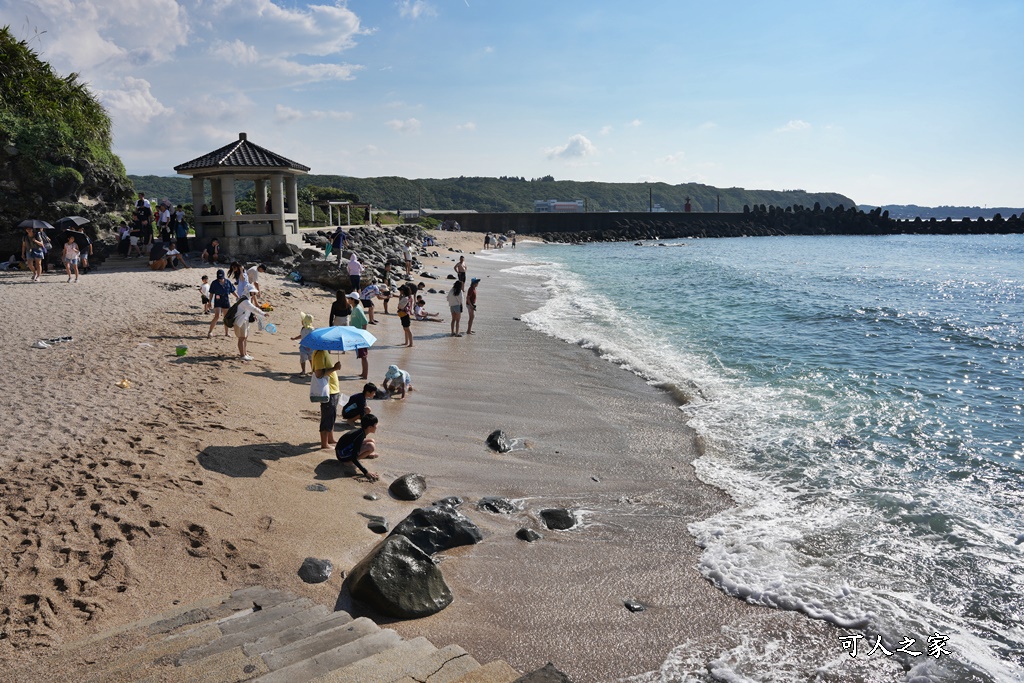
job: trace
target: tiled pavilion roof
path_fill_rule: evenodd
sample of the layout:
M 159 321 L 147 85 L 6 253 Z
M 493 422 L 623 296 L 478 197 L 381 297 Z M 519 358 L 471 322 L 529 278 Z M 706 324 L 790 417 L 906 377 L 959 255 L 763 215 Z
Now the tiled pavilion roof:
M 234 169 L 243 170 L 247 168 L 277 168 L 308 172 L 310 168 L 268 150 L 248 141 L 245 133 L 240 133 L 238 140 L 214 151 L 174 167 L 175 171 L 179 173 L 207 169 Z

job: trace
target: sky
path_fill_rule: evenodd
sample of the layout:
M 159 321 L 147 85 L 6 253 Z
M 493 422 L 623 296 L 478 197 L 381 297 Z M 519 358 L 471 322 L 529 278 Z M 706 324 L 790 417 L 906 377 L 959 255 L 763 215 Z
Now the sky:
M 114 148 L 130 174 L 174 175 L 173 167 L 225 145 L 246 131 L 250 141 L 312 168 L 310 173 L 418 178 L 501 175 L 615 182 L 703 183 L 719 187 L 840 192 L 860 203 L 1024 207 L 1024 0 L 789 0 L 777 3 L 760 0 L 348 0 L 0 0 L 0 25 L 8 25 L 60 73 L 78 72 L 105 106 L 113 119 Z

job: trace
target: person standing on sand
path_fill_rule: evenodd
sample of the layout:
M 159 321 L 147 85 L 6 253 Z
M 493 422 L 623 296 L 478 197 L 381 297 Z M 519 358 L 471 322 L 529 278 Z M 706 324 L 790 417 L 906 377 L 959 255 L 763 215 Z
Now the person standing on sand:
M 404 284 L 399 288 L 400 296 L 398 303 L 398 308 L 396 312 L 400 319 L 404 334 L 405 342 L 399 346 L 413 347 L 413 336 L 411 328 L 413 296 L 415 292 L 415 287 L 410 284 Z
M 477 288 L 481 278 L 473 278 L 465 297 L 468 316 L 468 321 L 466 334 L 474 334 L 472 328 L 475 316 L 477 296 Z
M 253 360 L 252 356 L 247 353 L 247 341 L 250 331 L 250 317 L 255 316 L 257 320 L 263 322 L 266 318 L 266 314 L 250 301 L 248 297 L 242 296 L 237 303 L 236 311 L 233 328 L 236 336 L 239 353 L 241 360 L 247 362 Z
M 42 261 L 45 255 L 45 248 L 44 243 L 38 235 L 36 230 L 30 227 L 26 227 L 22 242 L 22 257 L 28 264 L 33 275 L 30 281 L 37 282 L 40 280 L 42 272 Z
M 63 252 L 62 259 L 65 266 L 68 277 L 67 283 L 72 281 L 72 269 L 74 272 L 74 281 L 78 282 L 79 272 L 80 250 L 75 239 L 74 235 L 69 232 L 67 235 L 67 241 L 63 248 Z
M 235 287 L 230 281 L 226 279 L 224 270 L 220 269 L 216 271 L 216 279 L 210 286 L 210 292 L 213 302 L 213 318 L 211 322 L 207 337 L 212 337 L 212 333 L 221 317 L 226 314 L 231 305 L 230 300 L 230 295 L 237 293 Z M 225 336 L 229 336 L 229 330 L 225 328 Z
M 363 268 L 357 258 L 357 254 L 353 251 L 347 266 L 348 272 L 350 276 L 351 283 L 354 291 L 359 292 L 360 279 Z
M 336 293 L 336 300 L 332 304 L 329 315 L 329 326 L 345 326 L 349 325 L 349 317 L 353 311 L 348 297 L 343 290 L 339 289 Z
M 451 325 L 451 336 L 456 337 L 461 337 L 462 335 L 459 330 L 462 312 L 464 307 L 463 302 L 463 282 L 456 280 L 451 289 L 447 295 L 447 299 L 452 316 Z
M 406 274 L 407 278 L 411 275 L 412 263 L 412 242 L 407 240 L 403 248 L 403 255 Z
M 467 268 L 464 256 L 460 256 L 458 263 L 453 267 L 457 275 L 457 279 L 465 285 L 466 279 Z
M 325 373 L 328 377 L 330 398 L 328 402 L 320 403 L 320 420 L 319 429 L 321 444 L 321 449 L 327 449 L 336 442 L 334 438 L 334 432 L 340 396 L 340 388 L 337 373 L 341 366 L 340 360 L 331 364 L 330 352 L 323 350 L 318 350 L 313 353 L 311 361 L 311 369 L 316 377 L 322 379 Z

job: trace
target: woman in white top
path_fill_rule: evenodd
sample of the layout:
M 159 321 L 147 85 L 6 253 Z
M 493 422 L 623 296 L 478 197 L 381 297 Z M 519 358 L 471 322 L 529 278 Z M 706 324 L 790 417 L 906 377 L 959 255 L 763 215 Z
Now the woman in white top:
M 452 314 L 451 327 L 451 336 L 458 337 L 464 336 L 459 332 L 462 311 L 464 307 L 463 288 L 463 283 L 457 279 L 447 295 L 447 300 Z
M 349 273 L 353 290 L 358 293 L 360 290 L 360 278 L 363 267 L 358 261 L 356 253 L 352 252 L 347 268 Z
M 233 326 L 238 342 L 238 348 L 240 356 L 243 361 L 250 361 L 254 358 L 247 353 L 247 340 L 250 330 L 250 316 L 253 315 L 262 322 L 266 320 L 266 315 L 247 298 L 241 298 L 238 302 Z

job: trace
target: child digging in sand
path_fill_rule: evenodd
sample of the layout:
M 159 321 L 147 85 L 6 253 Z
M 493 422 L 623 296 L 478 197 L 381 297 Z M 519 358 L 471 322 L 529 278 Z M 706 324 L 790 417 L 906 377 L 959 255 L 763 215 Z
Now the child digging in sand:
M 390 365 L 386 373 L 382 386 L 385 391 L 391 396 L 398 395 L 398 399 L 404 399 L 406 395 L 406 391 L 414 391 L 409 373 L 401 369 L 396 365 Z
M 345 465 L 351 465 L 358 469 L 367 480 L 371 482 L 377 481 L 379 477 L 376 473 L 368 471 L 360 461 L 378 458 L 373 436 L 376 432 L 378 424 L 377 416 L 365 415 L 362 420 L 360 428 L 344 434 L 338 441 L 335 449 L 338 460 Z
M 311 355 L 310 350 L 301 346 L 301 340 L 305 338 L 309 333 L 313 331 L 313 315 L 302 312 L 300 313 L 301 326 L 300 333 L 296 336 L 289 339 L 294 340 L 300 340 L 299 354 L 300 366 L 300 376 L 306 376 L 306 362 L 311 360 Z
M 352 425 L 369 415 L 371 411 L 367 404 L 367 400 L 372 398 L 376 395 L 377 389 L 376 385 L 372 383 L 365 384 L 361 393 L 356 393 L 349 397 L 348 401 L 344 406 L 342 410 L 342 418 Z

